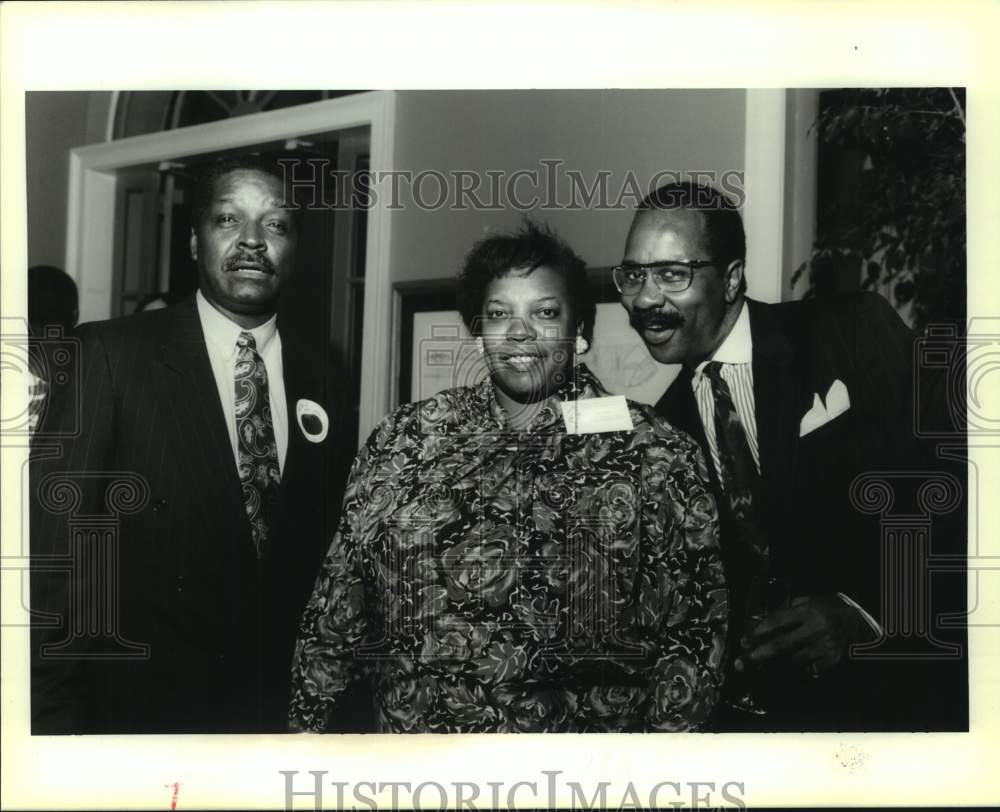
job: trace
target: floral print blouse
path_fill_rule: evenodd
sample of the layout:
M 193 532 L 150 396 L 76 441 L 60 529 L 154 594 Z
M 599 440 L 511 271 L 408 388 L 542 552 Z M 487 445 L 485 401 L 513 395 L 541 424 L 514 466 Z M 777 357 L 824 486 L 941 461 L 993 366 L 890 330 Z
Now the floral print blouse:
M 320 731 L 336 726 L 338 697 L 353 679 L 369 680 L 375 695 L 375 724 L 383 732 L 454 732 L 681 731 L 702 727 L 719 698 L 726 628 L 726 593 L 719 554 L 716 506 L 708 491 L 705 462 L 695 442 L 669 425 L 645 405 L 628 402 L 634 430 L 567 435 L 561 413 L 545 405 L 526 433 L 510 432 L 488 378 L 476 386 L 452 389 L 423 402 L 405 405 L 383 420 L 356 457 L 345 494 L 342 518 L 301 621 L 292 672 L 291 730 Z M 592 398 L 608 394 L 582 364 L 557 399 Z

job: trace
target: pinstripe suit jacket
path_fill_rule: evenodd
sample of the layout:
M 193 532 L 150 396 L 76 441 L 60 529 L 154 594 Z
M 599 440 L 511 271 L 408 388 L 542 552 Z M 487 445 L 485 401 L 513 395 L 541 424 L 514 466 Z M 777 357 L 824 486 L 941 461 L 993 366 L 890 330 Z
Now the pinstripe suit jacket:
M 193 296 L 172 308 L 84 326 L 79 330 L 80 376 L 68 397 L 50 404 L 31 464 L 32 609 L 37 616 L 32 655 L 32 715 L 34 732 L 212 732 L 282 730 L 285 724 L 290 657 L 297 621 L 332 533 L 340 498 L 341 458 L 336 449 L 338 419 L 324 366 L 282 329 L 284 383 L 289 412 L 289 443 L 271 544 L 262 561 L 254 554 L 231 447 Z M 309 442 L 295 419 L 295 405 L 301 397 L 325 405 L 332 427 L 324 442 Z M 47 446 L 44 437 L 64 436 Z
M 861 512 L 851 499 L 851 483 L 862 473 L 942 471 L 942 462 L 934 460 L 933 449 L 914 436 L 915 405 L 940 424 L 939 413 L 945 410 L 943 387 L 923 388 L 915 404 L 914 335 L 883 298 L 869 292 L 833 300 L 813 300 L 772 305 L 748 300 L 753 348 L 754 395 L 762 481 L 758 507 L 760 523 L 769 540 L 772 572 L 788 584 L 793 595 L 844 593 L 856 600 L 882 623 L 882 553 L 880 517 Z M 917 685 L 913 662 L 894 668 L 882 663 L 854 660 L 830 676 L 814 681 L 787 670 L 788 683 L 779 682 L 772 700 L 779 711 L 762 723 L 765 728 L 800 730 L 833 729 L 966 729 L 965 677 L 952 668 L 945 674 L 955 698 L 946 709 L 923 702 L 919 714 L 903 698 L 902 683 Z M 709 454 L 688 371 L 681 372 L 658 403 L 656 409 L 675 425 L 693 435 Z M 846 384 L 851 409 L 800 438 L 800 419 L 812 406 L 816 393 L 823 399 L 835 379 Z M 721 527 L 724 558 L 731 580 L 740 578 L 740 554 L 724 516 Z M 715 470 L 710 466 L 714 492 L 721 505 L 722 495 Z M 964 596 L 951 591 L 948 605 L 964 605 Z M 945 531 L 955 536 L 956 524 L 940 525 L 939 544 Z M 926 675 L 931 684 L 944 672 L 931 666 Z M 951 541 L 964 552 L 964 537 Z

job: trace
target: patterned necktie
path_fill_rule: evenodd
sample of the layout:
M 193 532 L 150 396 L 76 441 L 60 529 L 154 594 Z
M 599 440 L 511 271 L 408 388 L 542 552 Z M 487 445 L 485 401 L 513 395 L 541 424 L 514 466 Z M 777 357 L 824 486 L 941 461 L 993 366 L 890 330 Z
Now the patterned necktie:
M 276 442 L 272 422 L 266 369 L 262 357 L 257 353 L 254 336 L 247 332 L 242 332 L 237 341 L 237 355 L 235 369 L 235 412 L 237 433 L 238 467 L 243 497 L 258 558 L 263 556 L 277 501 L 280 472 Z
M 707 364 L 704 371 L 710 382 L 714 403 L 714 421 L 720 468 L 720 480 L 731 515 L 739 530 L 740 539 L 749 548 L 745 551 L 764 563 L 768 554 L 767 540 L 760 531 L 755 511 L 760 478 L 741 422 L 728 385 L 721 375 L 722 363 L 713 361 Z
M 714 423 L 720 470 L 720 482 L 724 491 L 719 506 L 722 529 L 723 555 L 730 595 L 729 639 L 730 657 L 735 657 L 741 650 L 740 641 L 749 619 L 758 614 L 766 607 L 770 568 L 769 545 L 756 516 L 757 494 L 760 478 L 728 384 L 721 376 L 721 362 L 709 362 L 703 370 L 710 383 L 714 404 Z M 726 690 L 735 696 L 746 689 L 740 679 L 728 679 Z

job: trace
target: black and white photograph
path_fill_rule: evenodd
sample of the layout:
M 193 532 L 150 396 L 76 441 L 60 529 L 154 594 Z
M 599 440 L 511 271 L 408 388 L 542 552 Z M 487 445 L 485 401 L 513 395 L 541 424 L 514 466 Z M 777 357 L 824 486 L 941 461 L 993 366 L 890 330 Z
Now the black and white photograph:
M 997 428 L 993 291 L 976 280 L 991 232 L 969 188 L 983 192 L 981 125 L 997 119 L 996 89 L 972 86 L 967 69 L 903 80 L 898 69 L 788 72 L 782 84 L 728 73 L 708 84 L 668 65 L 639 83 L 419 82 L 332 68 L 272 80 L 260 69 L 141 84 L 122 76 L 58 87 L 23 79 L 4 91 L 4 167 L 15 151 L 24 175 L 4 184 L 3 413 L 4 493 L 4 623 L 6 739 L 25 743 L 13 808 L 87 806 L 65 780 L 39 786 L 41 753 L 102 753 L 125 774 L 105 808 L 661 808 L 739 808 L 770 803 L 968 803 L 982 734 L 995 729 L 997 607 L 988 492 Z M 950 749 L 953 761 L 930 797 L 912 775 Z M 242 758 L 253 764 L 246 788 L 211 773 Z M 608 42 L 607 58 L 625 59 L 632 45 Z

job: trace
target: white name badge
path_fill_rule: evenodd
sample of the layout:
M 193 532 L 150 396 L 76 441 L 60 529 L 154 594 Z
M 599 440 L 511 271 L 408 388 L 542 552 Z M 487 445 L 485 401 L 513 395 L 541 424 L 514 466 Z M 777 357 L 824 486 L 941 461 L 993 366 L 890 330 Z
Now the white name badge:
M 617 431 L 630 431 L 634 428 L 625 397 L 621 395 L 561 402 L 561 406 L 567 433 L 572 434 L 599 433 Z

